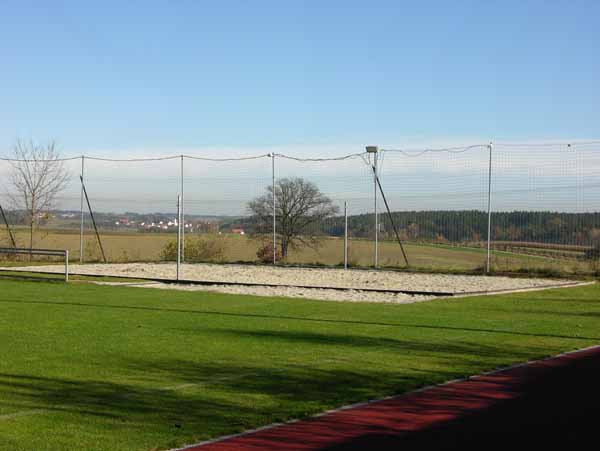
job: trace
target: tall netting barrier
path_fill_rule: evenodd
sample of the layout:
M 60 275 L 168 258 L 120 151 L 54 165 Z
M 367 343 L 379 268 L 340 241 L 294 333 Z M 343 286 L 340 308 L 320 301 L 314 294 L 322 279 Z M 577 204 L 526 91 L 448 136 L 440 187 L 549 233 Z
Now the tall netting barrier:
M 253 157 L 230 159 L 214 159 L 188 156 L 184 158 L 184 213 L 185 217 L 184 252 L 183 258 L 186 263 L 205 262 L 271 262 L 271 252 L 263 249 L 265 242 L 269 243 L 270 220 L 265 224 L 256 218 L 251 208 L 252 203 L 266 195 L 272 182 L 272 170 L 271 157 L 266 154 Z
M 181 261 L 187 264 L 202 262 L 320 265 L 333 266 L 406 268 L 439 271 L 474 272 L 495 271 L 585 274 L 600 272 L 600 142 L 565 144 L 489 144 L 443 149 L 375 149 L 339 157 L 305 158 L 277 153 L 237 158 L 214 158 L 192 155 L 180 155 L 161 158 L 113 159 L 86 156 L 61 159 L 50 164 L 53 176 L 42 180 L 55 180 L 59 172 L 64 179 L 48 203 L 36 198 L 35 209 L 13 181 L 16 173 L 32 162 L 0 157 L 0 247 L 23 247 L 69 250 L 71 260 L 86 262 L 174 262 L 178 254 L 177 236 L 181 233 Z
M 423 150 L 379 150 L 377 165 L 383 193 L 387 199 L 391 217 L 388 213 L 383 200 L 378 200 L 378 238 L 379 246 L 378 265 L 383 266 L 405 266 L 406 262 L 399 246 L 398 237 L 403 244 L 410 267 L 420 269 L 465 271 L 482 270 L 486 260 L 485 242 L 487 232 L 488 176 L 489 148 L 485 144 L 460 148 Z
M 181 187 L 181 157 L 167 157 L 166 158 L 121 160 L 94 158 L 85 158 L 84 165 L 83 178 L 86 196 L 83 201 L 84 222 L 82 246 L 84 262 L 105 262 L 114 263 L 141 262 L 169 260 L 169 248 L 177 249 L 175 245 L 178 231 L 177 203 Z
M 278 258 L 292 264 L 329 265 L 343 266 L 346 259 L 348 266 L 369 266 L 373 264 L 374 245 L 370 240 L 372 228 L 367 221 L 349 221 L 347 254 L 345 256 L 345 222 L 344 211 L 345 205 L 350 218 L 366 217 L 372 209 L 373 189 L 373 177 L 365 160 L 365 154 L 349 155 L 341 158 L 315 159 L 304 159 L 277 154 L 275 161 L 276 209 L 276 237 Z
M 499 144 L 494 147 L 492 159 L 492 250 L 492 269 L 516 271 L 542 271 L 550 273 L 575 273 L 598 272 L 600 248 L 600 143 L 595 143 L 559 144 Z

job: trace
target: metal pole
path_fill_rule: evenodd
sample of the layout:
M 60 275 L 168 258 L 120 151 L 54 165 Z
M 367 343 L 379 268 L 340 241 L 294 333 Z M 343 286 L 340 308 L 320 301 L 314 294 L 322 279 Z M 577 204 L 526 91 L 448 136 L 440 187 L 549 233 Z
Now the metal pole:
M 178 222 L 177 245 L 177 251 L 176 274 L 176 280 L 180 280 L 180 274 L 181 252 L 181 224 L 180 220 L 181 216 L 181 195 L 178 195 L 177 200 L 177 214 Z
M 101 252 L 103 259 L 104 263 L 107 263 L 107 261 L 98 230 L 91 205 L 87 193 L 86 189 L 84 184 L 83 177 L 80 176 L 81 184 L 83 188 L 84 195 L 86 199 L 90 215 L 96 236 Z
M 374 154 L 374 163 L 373 167 L 374 171 L 374 205 L 375 227 L 375 244 L 374 265 L 376 269 L 378 266 L 378 239 L 379 223 L 378 218 L 377 197 L 377 193 L 378 189 L 377 185 L 378 169 L 378 150 Z
M 184 157 L 182 154 L 181 157 L 181 214 L 182 229 L 181 234 L 181 259 L 183 263 L 185 260 L 185 226 L 184 203 Z
M 407 267 L 409 266 L 409 262 L 397 228 L 386 197 L 381 185 L 381 183 L 378 177 L 376 177 L 377 184 L 378 184 L 381 195 L 388 214 L 389 219 L 400 247 Z
M 488 213 L 487 236 L 487 256 L 486 273 L 490 273 L 491 247 L 491 191 L 492 169 L 492 156 L 493 144 L 492 142 L 488 145 L 489 151 L 489 157 L 488 180 Z
M 275 188 L 276 190 L 275 183 L 275 152 L 271 153 L 272 161 L 272 201 L 273 219 L 272 217 L 273 225 L 273 264 L 276 265 L 276 199 Z
M 347 205 L 347 201 L 345 201 L 344 204 L 344 223 L 345 221 L 344 230 L 344 269 L 348 269 L 348 218 Z
M 7 218 L 1 205 L 0 206 L 0 213 L 7 228 L 7 229 L 13 248 L 17 247 L 15 239 L 9 224 Z
M 83 240 L 84 224 L 84 190 L 83 186 L 84 172 L 84 164 L 85 158 L 82 154 L 81 159 L 81 175 L 82 181 L 80 197 L 80 260 L 80 264 L 83 264 L 83 257 L 84 253 L 83 250 L 83 246 L 84 238 Z
M 69 251 L 67 250 L 65 250 L 65 282 L 68 282 L 69 280 Z

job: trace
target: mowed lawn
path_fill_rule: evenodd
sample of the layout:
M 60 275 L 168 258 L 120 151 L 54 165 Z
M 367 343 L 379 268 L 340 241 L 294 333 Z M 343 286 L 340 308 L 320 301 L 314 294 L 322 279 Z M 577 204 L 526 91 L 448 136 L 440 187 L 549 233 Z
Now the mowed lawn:
M 0 283 L 0 450 L 162 450 L 287 419 L 301 417 L 350 403 L 401 392 L 498 367 L 600 343 L 600 285 L 496 296 L 442 300 L 408 305 L 360 304 L 249 297 L 197 292 L 182 292 L 126 287 L 99 286 L 85 283 L 35 282 L 1 278 Z

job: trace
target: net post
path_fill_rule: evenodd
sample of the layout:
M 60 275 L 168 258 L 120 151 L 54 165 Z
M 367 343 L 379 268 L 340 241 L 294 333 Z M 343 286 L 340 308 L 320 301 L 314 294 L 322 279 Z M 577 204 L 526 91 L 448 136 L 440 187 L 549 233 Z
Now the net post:
M 273 248 L 273 265 L 277 264 L 276 263 L 276 197 L 275 188 L 276 190 L 275 183 L 275 153 L 273 152 L 271 153 L 272 167 L 272 208 L 273 236 L 272 238 L 273 242 L 272 246 Z
M 64 251 L 65 263 L 65 282 L 69 282 L 69 251 L 68 249 Z
M 344 201 L 344 269 L 348 269 L 348 218 L 347 201 Z
M 80 193 L 80 237 L 79 241 L 80 247 L 79 252 L 80 250 L 80 259 L 79 257 L 80 264 L 83 264 L 83 246 L 84 216 L 84 191 L 83 187 L 84 173 L 85 156 L 83 154 L 81 157 L 81 175 L 82 183 Z
M 181 220 L 180 222 L 181 216 L 181 195 L 178 195 L 177 200 L 177 216 L 178 222 L 177 245 L 177 250 L 176 273 L 176 280 L 179 281 L 180 277 L 181 250 Z
M 182 224 L 181 237 L 181 261 L 184 262 L 185 260 L 185 224 L 184 201 L 184 156 L 182 153 L 181 158 L 181 168 L 180 172 L 181 184 L 181 220 Z
M 181 263 L 181 194 L 177 198 L 177 255 L 177 270 L 176 279 L 179 280 L 179 266 Z
M 492 158 L 493 144 L 491 141 L 488 146 L 489 154 L 488 177 L 488 202 L 487 206 L 488 212 L 487 235 L 487 253 L 486 270 L 486 274 L 490 274 L 491 264 L 491 201 L 491 191 L 492 169 Z
M 375 152 L 374 157 L 374 170 L 375 174 L 374 181 L 374 204 L 375 226 L 375 248 L 374 265 L 376 269 L 378 266 L 378 244 L 379 222 L 378 214 L 377 197 L 377 188 L 378 166 L 378 152 Z
M 378 218 L 377 198 L 378 184 L 377 180 L 378 176 L 378 150 L 379 150 L 377 146 L 366 146 L 366 150 L 368 154 L 373 154 L 373 163 L 372 167 L 374 175 L 373 181 L 374 185 L 374 211 L 375 231 L 374 256 L 374 267 L 377 268 L 378 266 L 378 231 L 379 227 Z

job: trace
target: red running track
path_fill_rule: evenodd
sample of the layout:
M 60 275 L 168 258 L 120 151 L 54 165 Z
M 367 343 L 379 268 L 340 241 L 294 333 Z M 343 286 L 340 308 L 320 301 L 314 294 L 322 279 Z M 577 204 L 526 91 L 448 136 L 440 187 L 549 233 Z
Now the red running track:
M 292 423 L 272 427 L 218 441 L 187 447 L 185 451 L 313 451 L 425 449 L 503 449 L 520 445 L 555 448 L 595 441 L 589 449 L 600 449 L 596 432 L 600 414 L 600 346 L 504 370 L 418 391 Z

